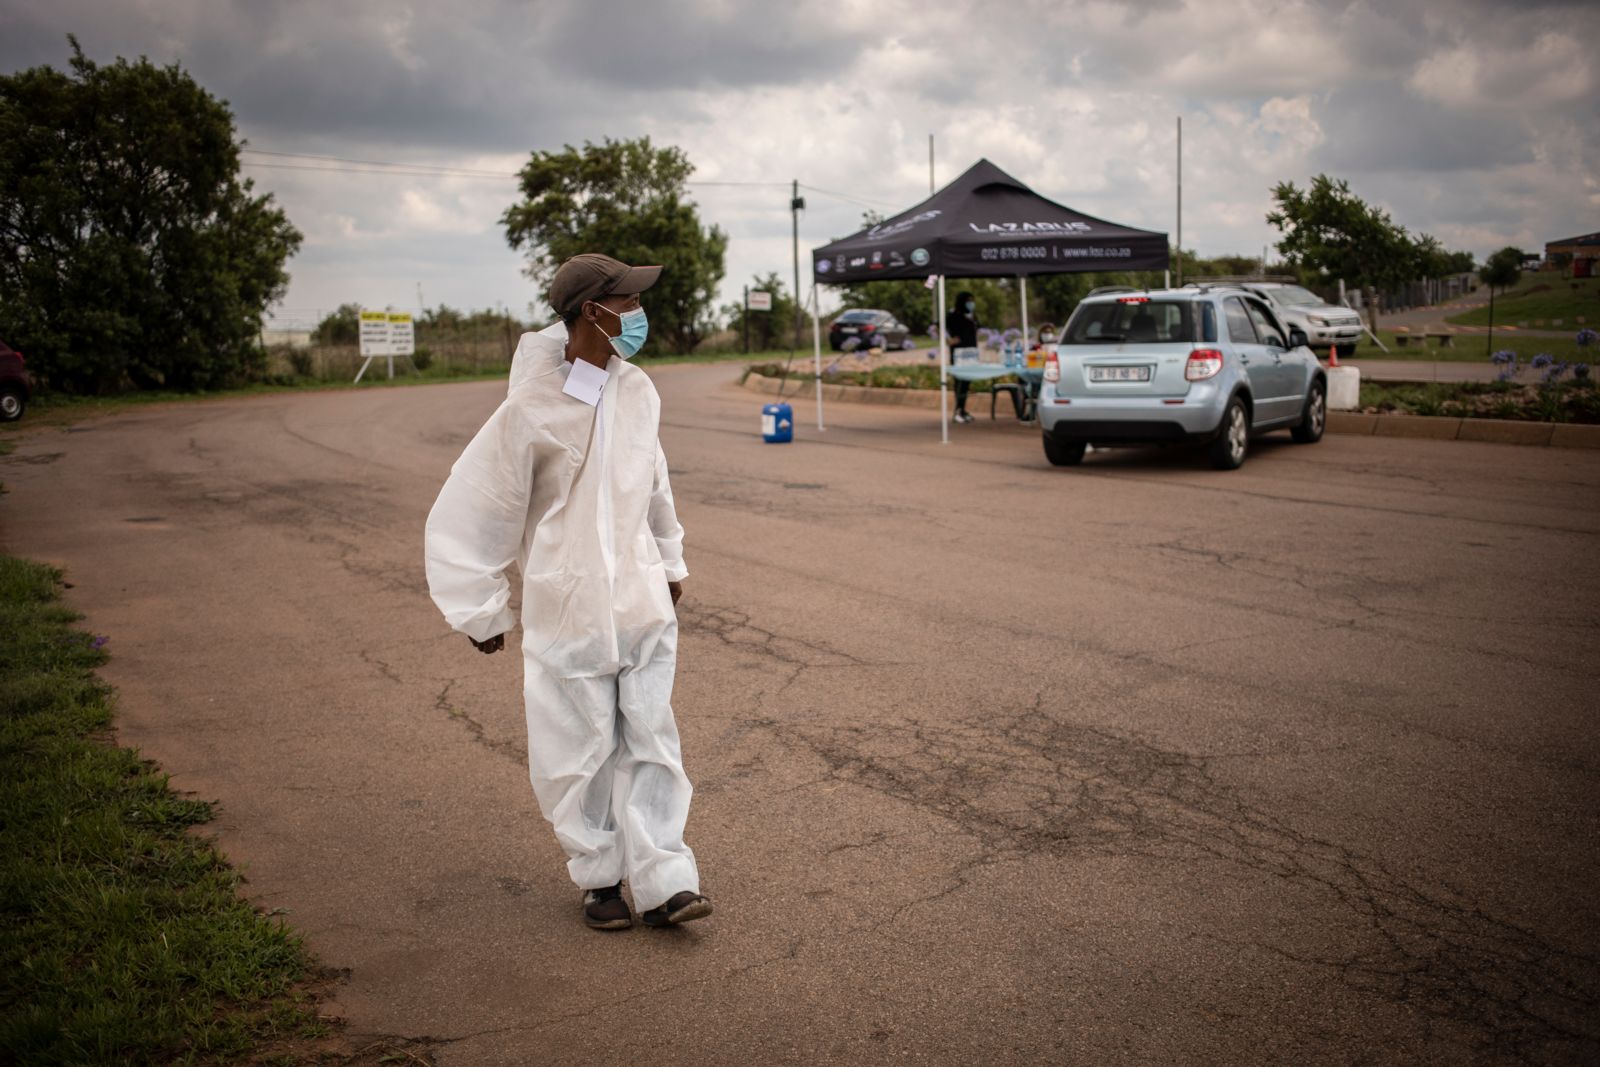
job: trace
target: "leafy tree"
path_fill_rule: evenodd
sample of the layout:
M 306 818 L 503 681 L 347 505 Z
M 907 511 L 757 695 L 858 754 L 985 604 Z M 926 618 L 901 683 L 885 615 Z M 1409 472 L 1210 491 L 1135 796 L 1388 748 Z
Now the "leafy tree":
M 1479 272 L 1480 279 L 1490 288 L 1492 294 L 1495 289 L 1503 290 L 1515 284 L 1520 278 L 1522 261 L 1525 257 L 1521 250 L 1512 246 L 1507 246 L 1490 255 Z
M 1494 298 L 1496 288 L 1503 290 L 1513 285 L 1520 279 L 1522 262 L 1525 257 L 1521 250 L 1513 246 L 1507 246 L 1490 255 L 1479 272 L 1480 278 L 1489 289 L 1489 348 L 1492 352 L 1492 337 L 1494 325 Z
M 356 345 L 359 341 L 359 321 L 360 305 L 353 303 L 343 303 L 335 311 L 324 317 L 313 331 L 312 339 L 317 345 Z
M 1064 326 L 1079 302 L 1094 289 L 1107 286 L 1120 285 L 1141 288 L 1159 288 L 1163 283 L 1163 273 L 1154 271 L 1130 272 L 1093 272 L 1036 276 L 1029 279 L 1030 307 L 1030 323 L 1035 324 L 1046 321 L 1055 323 L 1059 327 Z M 1195 260 L 1196 264 L 1204 268 L 1207 261 Z M 1185 276 L 1189 275 L 1187 266 Z
M 922 281 L 909 280 L 859 281 L 842 287 L 835 293 L 841 309 L 858 308 L 883 309 L 907 326 L 913 336 L 927 336 L 936 311 L 936 292 L 928 289 Z M 964 288 L 974 290 L 981 288 L 976 279 L 947 279 L 947 301 L 953 301 L 956 291 Z M 980 300 L 980 321 L 992 321 L 984 311 L 984 302 Z
M 1285 235 L 1276 247 L 1290 264 L 1316 272 L 1322 279 L 1342 278 L 1367 288 L 1370 325 L 1376 329 L 1376 290 L 1401 284 L 1412 279 L 1417 257 L 1415 246 L 1404 229 L 1395 224 L 1384 210 L 1367 204 L 1351 192 L 1347 182 L 1318 174 L 1305 191 L 1286 181 L 1276 186 L 1273 193 L 1277 206 L 1265 219 Z
M 253 196 L 251 182 L 239 180 L 239 148 L 230 111 L 175 64 L 161 68 L 143 59 L 96 66 L 71 37 L 70 73 L 41 66 L 0 77 L 0 336 L 29 353 L 31 371 L 48 387 L 81 392 L 108 392 L 131 387 L 197 389 L 221 386 L 260 368 L 259 330 L 262 314 L 287 288 L 286 262 L 302 238 L 268 195 Z
M 702 228 L 694 205 L 686 200 L 685 183 L 694 168 L 678 147 L 654 148 L 648 137 L 631 141 L 586 142 L 581 150 L 568 145 L 561 152 L 535 151 L 520 173 L 522 200 L 508 208 L 501 220 L 511 247 L 527 254 L 526 274 L 544 288 L 561 262 L 582 252 L 601 252 L 634 264 L 661 264 L 665 270 L 646 298 L 653 339 L 660 338 L 673 352 L 690 352 L 712 328 L 713 300 L 725 269 L 726 234 L 716 226 Z
M 792 325 L 796 312 L 795 303 L 776 272 L 769 272 L 765 277 L 757 276 L 752 277 L 751 291 L 768 291 L 772 297 L 771 311 L 747 312 L 741 303 L 730 303 L 721 309 L 729 322 L 729 326 L 742 342 L 747 314 L 749 319 L 751 347 L 755 351 L 766 351 L 785 346 L 792 337 Z
M 1442 278 L 1457 274 L 1472 272 L 1475 268 L 1474 258 L 1470 252 L 1448 252 L 1437 239 L 1427 234 L 1420 234 L 1415 242 L 1416 272 L 1420 277 L 1431 279 Z

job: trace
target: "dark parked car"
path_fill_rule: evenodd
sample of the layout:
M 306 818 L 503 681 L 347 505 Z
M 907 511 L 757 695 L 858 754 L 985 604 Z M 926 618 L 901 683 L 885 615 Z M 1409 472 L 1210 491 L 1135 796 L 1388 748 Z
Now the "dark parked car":
M 21 417 L 31 396 L 31 385 L 22 354 L 0 341 L 0 421 L 13 421 Z
M 844 350 L 848 341 L 855 339 L 857 343 L 854 348 L 867 348 L 880 347 L 888 349 L 900 349 L 909 336 L 909 330 L 888 312 L 880 309 L 848 309 L 838 316 L 829 326 L 829 339 L 831 347 L 837 351 Z

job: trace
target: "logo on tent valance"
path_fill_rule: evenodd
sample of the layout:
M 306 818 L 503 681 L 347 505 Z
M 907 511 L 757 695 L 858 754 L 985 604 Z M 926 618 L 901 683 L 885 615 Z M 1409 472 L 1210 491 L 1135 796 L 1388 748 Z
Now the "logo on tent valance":
M 969 227 L 976 233 L 1033 233 L 1040 232 L 1063 233 L 1082 233 L 1091 232 L 1094 228 L 1089 224 L 1081 221 L 1063 222 L 1040 221 L 1042 222 L 1018 222 L 988 223 L 984 225 L 968 222 Z

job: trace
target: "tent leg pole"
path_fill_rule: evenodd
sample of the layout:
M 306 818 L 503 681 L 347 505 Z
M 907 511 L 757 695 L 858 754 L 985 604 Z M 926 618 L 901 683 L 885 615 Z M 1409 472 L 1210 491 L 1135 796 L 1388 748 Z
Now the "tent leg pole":
M 947 445 L 949 441 L 948 378 L 949 357 L 947 332 L 944 326 L 946 310 L 946 298 L 944 277 L 940 275 L 938 282 L 938 318 L 936 324 L 939 337 L 940 377 L 941 443 Z
M 1025 352 L 1028 346 L 1028 334 L 1029 330 L 1027 286 L 1025 275 L 1018 275 L 1020 295 L 1021 311 L 1022 344 Z
M 821 378 L 822 371 L 820 341 L 820 326 L 819 307 L 820 303 L 819 286 L 814 283 L 812 293 L 812 303 L 814 342 L 814 374 L 816 395 L 817 427 L 819 431 L 825 430 L 824 421 L 822 383 Z

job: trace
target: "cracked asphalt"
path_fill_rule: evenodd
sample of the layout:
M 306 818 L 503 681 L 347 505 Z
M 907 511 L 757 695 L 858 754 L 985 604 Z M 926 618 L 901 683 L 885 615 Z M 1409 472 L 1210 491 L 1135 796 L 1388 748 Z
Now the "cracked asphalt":
M 840 404 L 819 435 L 802 400 L 797 443 L 770 447 L 757 438 L 759 398 L 731 385 L 737 370 L 711 364 L 655 371 L 689 567 L 675 705 L 696 796 L 689 829 L 717 915 L 676 931 L 589 932 L 528 784 L 517 656 L 482 657 L 435 614 L 421 574 L 421 522 L 453 458 L 504 393 L 496 383 L 277 396 L 132 409 L 65 429 L 39 425 L 0 464 L 0 544 L 67 569 L 71 600 L 110 641 L 122 739 L 161 763 L 177 787 L 222 803 L 214 830 L 260 907 L 283 910 L 327 965 L 346 970 L 334 1006 L 356 1033 L 424 1039 L 441 1065 L 590 1063 L 642 1057 L 653 1063 L 1576 1064 L 1600 1061 L 1597 678 L 1600 674 L 1600 454 L 1337 435 L 1312 448 L 1269 439 L 1232 474 L 1172 451 L 1095 453 L 1080 471 L 1050 469 L 1033 433 L 1008 420 L 957 427 L 947 448 L 928 412 Z

